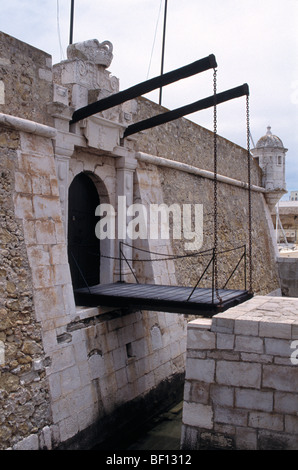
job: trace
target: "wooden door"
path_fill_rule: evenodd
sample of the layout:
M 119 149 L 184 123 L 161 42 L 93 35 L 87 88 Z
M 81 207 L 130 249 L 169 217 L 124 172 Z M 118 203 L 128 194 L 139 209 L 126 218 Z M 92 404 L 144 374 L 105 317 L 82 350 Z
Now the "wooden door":
M 92 180 L 84 173 L 79 173 L 74 179 L 69 188 L 68 236 L 68 255 L 73 285 L 73 289 L 83 287 L 95 285 L 100 283 L 100 243 L 95 234 L 95 227 L 98 219 L 95 215 L 95 210 L 99 203 L 99 197 L 95 186 Z

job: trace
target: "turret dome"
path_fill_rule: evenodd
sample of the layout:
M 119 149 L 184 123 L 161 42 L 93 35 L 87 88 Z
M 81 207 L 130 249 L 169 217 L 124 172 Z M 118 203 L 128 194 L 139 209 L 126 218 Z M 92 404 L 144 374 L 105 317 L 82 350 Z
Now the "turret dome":
M 256 148 L 265 148 L 263 147 L 270 148 L 284 148 L 283 143 L 280 138 L 275 135 L 272 134 L 270 125 L 267 128 L 267 134 L 262 137 L 261 137 L 257 143 Z

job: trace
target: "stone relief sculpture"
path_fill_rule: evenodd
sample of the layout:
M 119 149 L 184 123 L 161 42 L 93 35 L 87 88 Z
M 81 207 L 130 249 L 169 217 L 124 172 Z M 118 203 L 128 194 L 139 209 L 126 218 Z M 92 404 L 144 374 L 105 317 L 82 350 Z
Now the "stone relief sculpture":
M 96 39 L 89 40 L 69 45 L 67 49 L 67 58 L 70 60 L 76 59 L 80 59 L 86 61 L 90 61 L 97 65 L 101 65 L 105 67 L 109 67 L 112 61 L 113 57 L 113 44 L 109 41 L 104 41 L 101 43 Z

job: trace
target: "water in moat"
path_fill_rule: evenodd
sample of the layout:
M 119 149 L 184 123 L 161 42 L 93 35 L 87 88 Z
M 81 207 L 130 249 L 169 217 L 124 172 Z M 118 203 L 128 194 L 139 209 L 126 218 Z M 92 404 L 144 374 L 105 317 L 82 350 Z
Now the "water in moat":
M 161 413 L 157 416 L 144 423 L 142 430 L 138 429 L 135 433 L 125 434 L 121 436 L 117 435 L 117 443 L 115 438 L 113 441 L 113 450 L 126 450 L 130 451 L 141 450 L 171 450 L 176 451 L 180 449 L 180 443 L 182 423 L 182 416 L 183 400 L 173 406 L 169 409 Z M 94 450 L 104 450 L 111 449 L 111 440 L 110 442 L 99 446 L 95 446 Z
M 149 423 L 147 431 L 142 435 L 133 443 L 126 448 L 128 450 L 180 450 L 180 444 L 182 421 L 182 412 L 183 402 L 180 402 L 168 411 L 163 413 Z

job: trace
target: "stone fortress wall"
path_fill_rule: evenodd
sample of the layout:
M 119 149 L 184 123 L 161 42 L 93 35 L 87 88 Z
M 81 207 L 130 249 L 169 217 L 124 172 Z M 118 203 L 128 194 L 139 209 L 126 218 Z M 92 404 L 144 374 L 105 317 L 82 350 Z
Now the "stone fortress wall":
M 213 234 L 212 211 L 213 185 L 212 178 L 199 176 L 179 165 L 185 163 L 193 167 L 213 172 L 212 134 L 186 118 L 140 134 L 120 145 L 123 130 L 130 123 L 159 110 L 158 106 L 143 98 L 92 117 L 70 127 L 69 123 L 73 110 L 118 90 L 118 80 L 109 73 L 99 55 L 111 53 L 110 46 L 92 43 L 96 53 L 91 57 L 72 51 L 67 60 L 52 67 L 49 55 L 2 33 L 0 41 L 1 102 L 0 106 L 1 258 L 0 283 L 0 339 L 4 348 L 0 372 L 0 391 L 1 415 L 0 448 L 29 449 L 84 446 L 89 447 L 108 438 L 115 425 L 120 429 L 158 411 L 158 407 L 167 401 L 175 400 L 182 389 L 185 366 L 187 318 L 183 315 L 155 312 L 126 312 L 104 307 L 86 308 L 75 305 L 67 251 L 68 189 L 75 176 L 84 171 L 96 185 L 101 201 L 116 204 L 118 195 L 127 195 L 127 202 L 204 204 L 204 235 L 203 248 L 211 248 Z M 227 182 L 219 181 L 219 244 L 225 248 L 247 242 L 247 226 L 243 221 L 247 215 L 247 192 L 238 182 L 246 181 L 246 152 L 235 144 L 219 137 L 219 173 L 231 179 Z M 253 163 L 253 203 L 254 287 L 257 293 L 267 294 L 278 286 L 274 247 L 270 236 L 268 211 L 259 167 Z M 162 261 L 158 263 L 135 263 L 135 271 L 145 281 L 167 284 L 195 284 L 201 268 L 200 263 L 183 265 L 178 261 Z M 140 245 L 162 253 L 177 254 L 184 250 L 183 242 L 143 240 Z M 108 257 L 102 267 L 105 283 L 119 279 L 119 265 Z M 102 244 L 102 251 L 113 258 L 118 256 L 118 243 L 106 242 Z M 162 167 L 156 156 L 179 163 L 177 167 Z M 129 269 L 124 274 L 129 280 Z
M 179 204 L 203 204 L 203 242 L 201 250 L 207 250 L 213 247 L 214 233 L 213 180 L 197 174 L 195 169 L 213 173 L 213 133 L 186 119 L 181 119 L 143 133 L 137 137 L 137 149 L 146 154 L 164 158 L 179 163 L 174 167 L 160 165 L 156 157 L 154 165 L 147 163 L 153 160 L 144 156 L 144 161 L 139 164 L 143 175 L 142 180 L 144 187 L 150 188 L 152 178 L 157 184 L 157 179 L 151 176 L 152 169 L 158 172 L 158 183 L 162 192 L 162 200 L 168 205 L 175 204 L 179 198 Z M 248 181 L 247 162 L 247 151 L 219 136 L 218 141 L 218 175 L 226 178 L 227 183 L 223 184 L 219 176 L 218 191 L 218 250 L 222 251 L 248 244 L 248 191 L 237 184 Z M 268 226 L 272 227 L 264 193 L 261 187 L 261 172 L 256 162 L 252 161 L 251 177 L 254 188 L 252 192 L 253 229 L 253 268 L 254 272 L 253 289 L 255 293 L 266 294 L 277 288 L 279 284 L 275 260 L 275 251 Z M 180 285 L 192 285 L 202 272 L 206 261 L 199 257 L 175 262 L 177 279 Z M 223 285 L 237 262 L 238 251 L 223 258 L 219 257 L 219 285 Z M 143 98 L 141 98 L 137 110 L 137 120 L 159 113 L 159 106 Z M 182 254 L 185 240 L 174 240 L 172 242 L 173 254 Z M 240 269 L 229 285 L 232 288 L 243 284 Z M 189 165 L 187 172 L 183 164 Z

